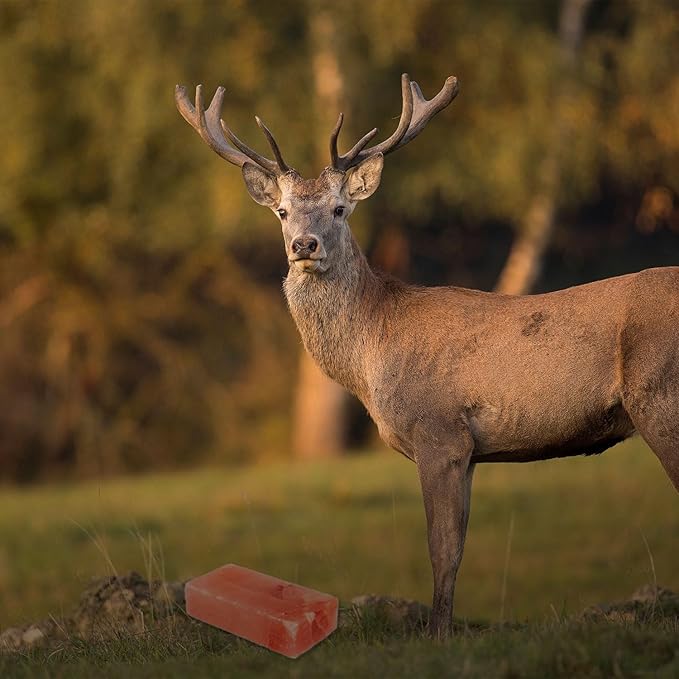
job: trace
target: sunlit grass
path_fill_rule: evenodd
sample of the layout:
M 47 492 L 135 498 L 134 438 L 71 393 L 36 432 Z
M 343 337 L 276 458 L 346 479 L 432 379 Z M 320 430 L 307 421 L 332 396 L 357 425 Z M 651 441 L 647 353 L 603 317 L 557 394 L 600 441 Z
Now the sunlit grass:
M 431 585 L 423 510 L 415 466 L 397 454 L 382 452 L 325 462 L 241 468 L 221 468 L 81 484 L 0 490 L 0 627 L 70 610 L 90 577 L 134 569 L 154 577 L 185 579 L 231 561 L 335 594 L 345 601 L 358 593 L 375 592 L 430 601 Z M 505 619 L 544 619 L 598 602 L 624 598 L 642 583 L 653 581 L 651 555 L 659 584 L 679 590 L 676 554 L 679 547 L 679 499 L 655 458 L 637 439 L 600 456 L 522 465 L 490 465 L 477 468 L 468 541 L 457 590 L 457 615 L 498 621 L 502 607 L 502 582 L 506 578 Z M 510 549 L 507 545 L 511 520 L 514 525 Z

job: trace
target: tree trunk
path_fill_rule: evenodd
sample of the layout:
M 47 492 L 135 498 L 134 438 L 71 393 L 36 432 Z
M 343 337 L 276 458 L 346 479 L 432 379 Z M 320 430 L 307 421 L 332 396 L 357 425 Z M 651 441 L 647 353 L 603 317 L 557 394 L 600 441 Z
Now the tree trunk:
M 292 446 L 295 457 L 307 459 L 334 456 L 342 453 L 346 445 L 348 418 L 347 410 L 349 395 L 342 387 L 325 376 L 308 353 L 303 351 L 300 357 L 294 408 Z M 329 163 L 329 153 L 327 145 L 323 140 L 327 139 L 339 113 L 344 87 L 337 51 L 337 38 L 329 3 L 309 3 L 309 29 L 313 62 L 315 120 L 318 126 L 313 136 L 317 141 L 314 155 L 318 166 L 323 167 Z
M 541 167 L 540 182 L 497 283 L 496 291 L 508 294 L 526 294 L 531 290 L 540 273 L 541 265 L 553 234 L 560 184 L 562 152 L 568 142 L 570 130 L 564 115 L 565 105 L 573 93 L 573 81 L 577 55 L 584 31 L 584 21 L 587 8 L 592 0 L 563 0 L 559 21 L 560 57 L 560 89 L 555 96 L 554 126 L 552 138 Z

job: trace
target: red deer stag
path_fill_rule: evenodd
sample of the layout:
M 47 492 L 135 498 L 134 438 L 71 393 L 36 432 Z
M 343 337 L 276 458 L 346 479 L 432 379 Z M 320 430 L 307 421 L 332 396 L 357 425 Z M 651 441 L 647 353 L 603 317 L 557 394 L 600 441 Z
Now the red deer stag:
M 461 560 L 469 514 L 473 470 L 477 463 L 531 461 L 601 452 L 638 431 L 653 450 L 679 490 L 679 267 L 650 269 L 546 294 L 511 296 L 454 287 L 423 287 L 405 284 L 372 270 L 350 231 L 348 220 L 358 201 L 369 198 L 379 185 L 384 157 L 416 138 L 433 116 L 447 106 L 459 92 L 456 79 L 450 76 L 434 99 L 425 100 L 418 85 L 402 75 L 402 113 L 396 130 L 386 141 L 368 147 L 378 130 L 371 130 L 343 155 L 336 146 L 343 119 L 341 113 L 330 138 L 330 163 L 316 179 L 304 179 L 285 162 L 270 130 L 256 118 L 273 151 L 273 161 L 245 146 L 220 118 L 225 90 L 220 87 L 206 110 L 199 85 L 193 106 L 182 86 L 175 90 L 179 112 L 217 154 L 241 168 L 247 189 L 256 202 L 271 209 L 280 221 L 290 270 L 284 284 L 285 296 L 305 346 L 325 373 L 359 397 L 373 418 L 384 441 L 416 463 L 423 495 L 434 586 L 430 633 L 440 637 L 451 633 L 455 580 Z

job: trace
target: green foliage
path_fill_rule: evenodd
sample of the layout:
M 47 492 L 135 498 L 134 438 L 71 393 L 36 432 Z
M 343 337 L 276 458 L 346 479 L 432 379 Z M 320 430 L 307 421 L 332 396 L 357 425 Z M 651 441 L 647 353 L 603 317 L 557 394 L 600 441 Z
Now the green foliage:
M 614 79 L 607 86 L 605 149 L 608 159 L 624 181 L 632 183 L 656 183 L 668 185 L 675 193 L 679 191 L 679 127 L 676 123 L 679 116 L 679 11 L 675 5 L 671 12 L 664 3 L 637 3 L 635 20 L 624 39 L 618 39 L 606 44 L 607 54 L 615 62 Z
M 287 158 L 306 175 L 316 171 L 320 113 L 314 107 L 309 17 L 324 6 L 337 24 L 337 51 L 345 84 L 345 148 L 375 123 L 388 135 L 399 109 L 398 73 L 407 69 L 430 97 L 450 72 L 461 78 L 461 95 L 412 146 L 388 159 L 382 190 L 355 215 L 355 229 L 368 245 L 386 220 L 424 226 L 457 215 L 474 224 L 490 219 L 517 226 L 540 179 L 540 160 L 553 132 L 554 92 L 558 77 L 557 3 L 488 3 L 417 0 L 394 8 L 391 2 L 302 3 L 253 1 L 65 2 L 6 0 L 0 7 L 0 201 L 0 396 L 8 406 L 0 415 L 0 476 L 31 479 L 56 469 L 84 474 L 186 462 L 215 453 L 230 459 L 285 453 L 297 341 L 279 295 L 283 261 L 275 221 L 246 197 L 239 172 L 211 153 L 176 112 L 172 97 L 175 83 L 228 86 L 224 117 L 241 136 L 260 149 L 264 145 L 251 117 L 258 112 L 278 135 Z M 574 211 L 597 195 L 603 181 L 638 195 L 652 185 L 678 191 L 679 19 L 671 0 L 637 3 L 595 2 L 567 115 L 575 132 L 563 162 L 565 188 L 559 203 Z
M 375 62 L 370 91 L 384 89 L 402 68 L 419 80 L 427 97 L 432 95 L 447 73 L 458 75 L 462 91 L 448 112 L 440 115 L 425 134 L 387 166 L 387 172 L 395 175 L 380 194 L 383 200 L 418 222 L 431 216 L 438 196 L 448 206 L 475 220 L 493 218 L 519 224 L 539 182 L 540 163 L 553 133 L 557 90 L 562 76 L 558 61 L 560 48 L 556 34 L 558 4 L 532 2 L 510 3 L 410 2 L 405 16 L 388 10 L 389 3 L 372 3 L 372 11 L 391 18 L 383 22 L 356 22 L 376 37 L 371 43 Z M 677 188 L 679 150 L 676 119 L 679 78 L 679 15 L 672 2 L 624 3 L 595 3 L 587 18 L 585 38 L 565 116 L 573 134 L 563 161 L 564 187 L 559 203 L 573 209 L 596 197 L 603 177 L 612 182 L 631 181 L 639 191 L 654 182 Z M 398 92 L 395 86 L 384 100 L 392 116 L 397 113 Z M 385 104 L 370 97 L 359 102 L 369 110 Z M 393 31 L 390 24 L 403 19 L 405 26 Z M 388 111 L 376 116 L 383 121 Z M 363 61 L 355 69 L 365 69 Z
M 171 97 L 176 81 L 218 80 L 217 65 L 239 63 L 243 66 L 229 80 L 232 101 L 252 101 L 269 47 L 267 27 L 237 1 L 217 7 L 211 3 L 74 3 L 17 3 L 4 6 L 2 61 L 13 66 L 1 71 L 0 93 L 13 103 L 0 114 L 5 153 L 1 161 L 0 238 L 2 242 L 3 335 L 0 345 L 0 394 L 12 407 L 0 416 L 3 433 L 1 474 L 18 479 L 68 469 L 87 474 L 189 462 L 216 453 L 238 460 L 252 455 L 255 443 L 264 448 L 264 456 L 283 451 L 287 433 L 283 407 L 293 369 L 288 358 L 294 353 L 291 326 L 272 286 L 259 285 L 230 245 L 252 237 L 263 215 L 242 235 L 244 193 L 238 171 L 230 172 L 204 149 L 178 115 Z M 239 127 L 245 111 L 229 117 Z

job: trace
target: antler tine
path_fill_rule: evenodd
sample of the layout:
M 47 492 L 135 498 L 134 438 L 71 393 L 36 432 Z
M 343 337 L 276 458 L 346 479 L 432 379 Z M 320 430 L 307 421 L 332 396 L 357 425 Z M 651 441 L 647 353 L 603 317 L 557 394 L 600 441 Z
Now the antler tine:
M 377 132 L 377 127 L 367 134 L 346 154 L 339 156 L 336 149 L 337 139 L 341 125 L 341 117 L 331 137 L 331 154 L 332 166 L 336 169 L 344 171 L 350 167 L 358 164 L 370 156 L 380 153 L 385 155 L 399 149 L 419 134 L 433 116 L 447 106 L 455 97 L 459 90 L 457 79 L 453 76 L 448 77 L 444 85 L 437 95 L 430 100 L 425 99 L 418 84 L 410 80 L 409 75 L 404 73 L 401 78 L 403 103 L 401 115 L 398 127 L 390 137 L 377 145 L 368 148 L 364 148 Z
M 195 129 L 208 146 L 224 159 L 238 166 L 243 166 L 241 165 L 249 159 L 234 148 L 224 139 L 223 134 L 215 135 L 213 131 L 214 127 L 213 121 L 215 114 L 218 118 L 223 104 L 224 88 L 218 88 L 206 113 L 203 102 L 202 84 L 196 87 L 195 107 L 191 102 L 184 86 L 177 85 L 175 89 L 175 101 L 178 109 L 183 118 Z
M 331 167 L 338 169 L 338 163 L 339 157 L 337 144 L 339 135 L 343 123 L 344 115 L 340 111 L 337 122 L 330 136 L 330 147 Z
M 413 114 L 413 91 L 411 87 L 411 82 L 408 74 L 404 73 L 401 78 L 402 92 L 402 111 L 398 127 L 390 137 L 382 142 L 361 152 L 358 156 L 365 157 L 379 153 L 381 153 L 385 155 L 396 149 L 407 132 L 411 122 Z
M 348 165 L 352 164 L 354 160 L 367 144 L 370 141 L 375 137 L 378 132 L 378 128 L 374 128 L 364 135 L 343 157 Z
M 403 146 L 419 134 L 429 121 L 439 112 L 449 105 L 459 92 L 459 84 L 457 78 L 453 76 L 449 76 L 438 94 L 429 101 L 423 95 L 419 85 L 415 82 L 411 83 L 414 101 L 414 110 L 412 120 L 406 134 L 400 142 L 399 147 Z
M 280 172 L 283 173 L 288 172 L 290 168 L 285 162 L 283 158 L 278 145 L 273 135 L 268 128 L 258 116 L 255 116 L 255 120 L 267 139 L 276 159 Z
M 187 91 L 184 86 L 177 84 L 175 88 L 175 100 L 177 108 L 182 116 L 195 130 L 199 128 L 194 124 L 195 116 L 195 109 L 188 97 Z
M 266 158 L 243 143 L 228 127 L 223 120 L 220 120 L 221 126 L 224 132 L 231 142 L 244 154 L 251 160 L 273 174 L 278 175 L 282 173 L 278 165 L 274 162 Z
M 334 168 L 343 171 L 356 164 L 370 155 L 378 153 L 387 154 L 396 147 L 407 132 L 413 113 L 413 97 L 408 74 L 403 74 L 401 79 L 402 89 L 402 109 L 398 127 L 390 137 L 379 144 L 368 149 L 363 149 L 378 132 L 378 128 L 375 128 L 362 137 L 347 153 L 334 158 L 331 145 L 331 158 Z M 336 136 L 334 131 L 330 141 L 336 145 Z M 342 123 L 337 121 L 340 128 Z
M 242 166 L 246 162 L 253 161 L 268 171 L 276 175 L 281 174 L 289 169 L 283 160 L 277 145 L 271 134 L 264 125 L 263 129 L 276 155 L 277 163 L 268 159 L 251 149 L 237 138 L 227 127 L 221 117 L 221 113 L 225 91 L 224 87 L 218 87 L 207 110 L 204 108 L 202 84 L 196 87 L 195 106 L 190 101 L 185 87 L 177 85 L 175 89 L 175 101 L 178 109 L 183 118 L 195 129 L 212 150 L 226 160 L 238 166 Z M 225 133 L 229 136 L 236 148 L 227 141 Z
M 344 115 L 340 112 L 336 125 L 331 134 L 330 139 L 330 145 L 331 167 L 342 171 L 350 166 L 354 159 L 365 146 L 378 132 L 378 128 L 375 128 L 367 133 L 345 154 L 340 155 L 338 152 L 337 143 L 340 131 L 343 123 Z

